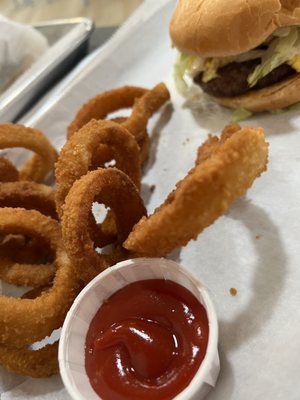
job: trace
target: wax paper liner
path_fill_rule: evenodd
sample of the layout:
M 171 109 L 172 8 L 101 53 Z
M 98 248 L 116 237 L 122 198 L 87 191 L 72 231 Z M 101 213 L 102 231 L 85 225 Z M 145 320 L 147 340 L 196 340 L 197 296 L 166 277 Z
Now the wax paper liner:
M 219 350 L 221 371 L 216 385 L 206 398 L 210 400 L 244 400 L 277 399 L 299 400 L 300 386 L 299 374 L 300 366 L 300 292 L 299 288 L 300 276 L 299 260 L 300 256 L 300 189 L 299 180 L 300 158 L 300 116 L 298 110 L 277 114 L 267 113 L 255 115 L 241 125 L 264 128 L 267 140 L 270 144 L 268 170 L 258 178 L 244 196 L 236 201 L 215 223 L 203 231 L 196 240 L 168 256 L 185 266 L 208 287 L 217 312 L 219 324 Z M 141 85 L 149 88 L 161 81 L 166 82 L 171 93 L 171 103 L 149 121 L 148 130 L 151 136 L 150 157 L 143 171 L 142 182 L 142 194 L 149 213 L 162 203 L 177 181 L 182 178 L 193 165 L 196 157 L 197 149 L 210 133 L 219 134 L 225 125 L 230 122 L 232 111 L 211 103 L 197 104 L 191 109 L 176 91 L 173 84 L 172 69 L 177 53 L 172 47 L 167 27 L 177 1 L 173 0 L 145 1 L 142 6 L 104 47 L 98 50 L 84 61 L 20 122 L 37 127 L 46 133 L 53 144 L 59 149 L 65 143 L 67 127 L 81 105 L 97 93 L 124 85 Z M 3 371 L 0 375 L 1 400 L 23 400 L 31 398 L 36 400 L 69 399 L 58 376 L 41 381 L 14 376 Z

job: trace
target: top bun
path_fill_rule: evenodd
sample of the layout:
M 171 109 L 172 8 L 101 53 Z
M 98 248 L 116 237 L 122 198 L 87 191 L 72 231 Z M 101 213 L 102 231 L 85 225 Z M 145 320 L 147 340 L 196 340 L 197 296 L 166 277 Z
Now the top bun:
M 170 34 L 174 45 L 182 52 L 186 54 L 198 55 L 204 57 L 219 57 L 239 54 L 250 50 L 256 47 L 260 44 L 277 29 L 285 26 L 300 25 L 300 0 L 179 0 L 170 24 Z

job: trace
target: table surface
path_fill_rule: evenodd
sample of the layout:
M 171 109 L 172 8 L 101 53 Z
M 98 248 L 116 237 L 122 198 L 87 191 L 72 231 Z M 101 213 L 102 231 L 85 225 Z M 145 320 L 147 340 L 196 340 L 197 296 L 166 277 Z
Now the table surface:
M 88 17 L 92 19 L 97 27 L 106 26 L 116 26 L 122 24 L 128 17 L 144 0 L 0 0 L 0 13 L 11 19 L 21 23 L 28 23 L 32 24 L 37 22 L 61 18 Z

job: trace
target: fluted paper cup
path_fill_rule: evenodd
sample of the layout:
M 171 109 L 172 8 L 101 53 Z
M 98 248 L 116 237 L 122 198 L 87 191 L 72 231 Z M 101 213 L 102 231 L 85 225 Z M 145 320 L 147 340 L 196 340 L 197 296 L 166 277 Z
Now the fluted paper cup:
M 201 282 L 182 266 L 170 260 L 159 258 L 136 258 L 119 263 L 103 272 L 90 282 L 77 297 L 68 314 L 63 325 L 59 347 L 59 365 L 62 378 L 67 391 L 74 400 L 96 400 L 100 398 L 93 389 L 91 385 L 85 369 L 85 342 L 90 323 L 103 302 L 120 289 L 133 282 L 150 279 L 163 279 L 170 280 L 188 289 L 204 307 L 208 316 L 209 328 L 209 335 L 206 355 L 197 372 L 188 386 L 173 399 L 180 400 L 202 400 L 216 383 L 220 368 L 218 352 L 218 327 L 216 314 L 208 292 Z

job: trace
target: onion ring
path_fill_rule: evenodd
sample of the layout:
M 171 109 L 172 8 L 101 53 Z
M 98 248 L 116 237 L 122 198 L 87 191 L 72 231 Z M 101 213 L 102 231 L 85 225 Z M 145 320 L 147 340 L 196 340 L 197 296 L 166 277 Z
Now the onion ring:
M 10 258 L 6 257 L 1 257 L 0 262 L 0 279 L 8 283 L 13 284 L 19 286 L 30 286 L 36 288 L 47 284 L 51 282 L 55 274 L 56 269 L 54 264 L 32 264 L 18 263 Z
M 117 240 L 117 228 L 113 211 L 109 210 L 102 223 L 97 223 L 92 213 L 90 213 L 90 217 L 89 230 L 91 238 L 93 241 L 95 246 L 101 248 L 113 243 Z
M 225 126 L 223 130 L 220 138 L 217 137 L 210 134 L 207 139 L 198 149 L 197 154 L 197 158 L 195 164 L 196 165 L 200 164 L 200 163 L 205 161 L 212 156 L 212 155 L 221 144 L 222 144 L 228 139 L 235 133 L 241 129 L 240 125 L 238 124 L 232 124 Z
M 19 179 L 19 173 L 18 171 L 12 163 L 7 159 L 3 157 L 0 157 L 0 182 L 9 182 L 18 181 Z
M 129 86 L 125 86 L 123 87 L 103 92 L 92 98 L 80 108 L 75 117 L 68 127 L 68 133 L 67 135 L 68 139 L 77 131 L 92 119 L 100 120 L 105 119 L 111 113 L 120 109 L 132 107 L 136 98 L 140 97 L 147 92 L 147 89 L 139 87 Z
M 19 349 L 11 346 L 0 345 L 0 364 L 8 370 L 12 372 L 37 378 L 47 377 L 58 372 L 58 341 L 52 344 L 49 344 L 42 348 L 37 350 L 32 350 L 29 348 L 23 348 Z M 41 295 L 41 293 L 49 289 L 48 285 L 43 287 L 35 288 L 25 293 L 21 298 L 24 299 L 33 299 Z
M 10 234 L 3 237 L 0 244 L 0 264 L 1 262 L 1 258 L 9 258 L 14 261 L 18 263 L 31 263 L 35 264 L 39 262 L 44 263 L 53 258 L 49 249 L 46 243 L 42 242 L 39 238 L 28 238 L 22 235 L 16 235 Z
M 265 141 L 263 129 L 245 128 L 233 132 L 231 135 L 225 132 L 221 138 L 221 142 L 218 146 L 215 139 L 209 139 L 212 144 L 210 148 L 211 153 L 202 158 L 198 156 L 198 163 L 187 175 L 183 180 L 177 183 L 175 191 L 171 192 L 163 204 L 148 218 L 142 218 L 129 235 L 123 246 L 129 250 L 144 256 L 164 256 L 177 247 L 186 245 L 190 239 L 195 239 L 202 230 L 213 223 L 229 206 L 234 200 L 244 194 L 247 189 L 251 186 L 255 178 L 259 176 L 266 168 L 268 156 L 268 146 Z M 202 146 L 202 156 L 204 151 Z
M 140 166 L 138 145 L 132 135 L 118 124 L 111 121 L 100 121 L 92 120 L 72 136 L 66 143 L 60 153 L 56 166 L 55 171 L 57 186 L 55 198 L 58 214 L 62 218 L 62 208 L 65 198 L 75 181 L 88 172 L 91 166 L 93 151 L 101 144 L 113 146 L 115 150 L 116 164 L 118 168 L 126 173 L 139 188 L 140 182 Z
M 140 161 L 142 165 L 147 159 L 149 155 L 150 140 L 148 132 L 146 128 L 146 126 L 143 132 L 141 132 L 140 138 L 137 142 L 140 150 Z M 118 117 L 111 120 L 120 124 L 121 124 L 127 121 L 127 118 L 123 117 Z
M 42 286 L 35 288 L 33 288 L 26 292 L 21 296 L 21 299 L 34 299 L 38 297 L 44 292 L 45 292 L 51 288 L 51 285 L 47 284 L 49 285 Z M 81 282 L 80 287 L 81 288 L 83 288 L 83 284 Z
M 113 215 L 110 210 L 105 219 L 101 224 L 97 224 L 93 216 L 91 215 L 90 233 L 93 240 L 98 247 L 103 247 L 115 241 L 116 240 L 117 232 L 116 226 Z M 106 167 L 111 161 L 115 161 L 116 154 L 115 147 L 104 144 L 100 144 L 92 156 L 92 165 L 90 170 L 96 169 L 100 167 Z M 141 165 L 146 161 L 149 155 L 150 139 L 146 129 L 142 139 L 138 143 L 140 151 L 140 161 Z M 127 120 L 123 117 L 119 117 L 111 120 L 119 124 Z
M 115 160 L 115 151 L 114 147 L 105 144 L 101 144 L 98 148 L 93 154 L 92 161 L 92 169 L 95 169 L 99 167 L 105 167 L 107 163 L 111 162 L 111 160 Z M 140 139 L 137 143 L 139 147 L 140 157 L 140 161 L 141 165 L 146 161 L 149 155 L 150 140 L 149 135 L 146 128 Z M 120 117 L 110 120 L 119 124 L 120 124 L 126 121 L 128 119 L 124 117 Z
M 152 89 L 148 91 L 136 101 L 133 107 L 131 114 L 127 120 L 121 124 L 127 130 L 135 137 L 138 142 L 143 138 L 143 132 L 145 132 L 149 118 L 170 99 L 170 95 L 168 89 L 164 83 L 160 83 Z
M 82 106 L 71 123 L 68 128 L 68 139 L 77 131 L 92 119 L 105 119 L 109 114 L 122 108 L 133 107 L 130 117 L 123 121 L 119 121 L 136 139 L 141 149 L 141 163 L 143 163 L 148 156 L 149 139 L 146 128 L 148 120 L 170 97 L 169 92 L 164 83 L 160 83 L 150 90 L 138 87 L 127 86 L 102 93 L 94 97 Z
M 19 207 L 27 209 L 34 209 L 47 216 L 57 219 L 57 215 L 54 196 L 54 192 L 52 188 L 43 184 L 39 184 L 35 182 L 27 181 L 18 181 L 16 182 L 10 182 L 0 183 L 0 207 Z
M 17 208 L 2 208 L 0 211 L 0 234 L 7 234 L 12 233 L 33 236 L 37 236 L 48 242 L 55 255 L 56 272 L 51 288 L 45 291 L 38 297 L 34 299 L 20 299 L 0 295 L 0 323 L 3 328 L 0 332 L 0 343 L 18 348 L 23 347 L 40 340 L 52 333 L 52 331 L 60 327 L 70 306 L 74 300 L 79 290 L 79 282 L 74 273 L 69 259 L 66 254 L 62 243 L 60 227 L 57 221 L 45 216 L 34 210 L 28 210 Z
M 63 209 L 62 226 L 63 240 L 69 257 L 78 277 L 87 283 L 99 273 L 114 263 L 123 259 L 127 254 L 124 250 L 117 247 L 111 255 L 99 254 L 94 250 L 94 245 L 89 232 L 89 217 L 91 206 L 95 197 L 99 199 L 113 210 L 116 220 L 118 239 L 120 243 L 127 237 L 133 226 L 143 215 L 146 215 L 146 211 L 135 185 L 126 174 L 115 168 L 100 169 L 101 168 L 85 175 L 75 182 L 68 194 Z
M 34 288 L 28 291 L 21 296 L 22 299 L 33 299 L 41 295 L 42 293 L 43 292 L 49 289 L 50 289 L 51 286 L 47 285 L 48 286 L 43 286 L 36 288 Z
M 17 374 L 26 375 L 36 378 L 48 377 L 58 372 L 58 341 L 52 344 L 49 344 L 42 348 L 37 350 L 31 350 L 27 348 L 23 348 L 19 349 L 14 347 L 0 345 L 0 364 L 4 366 L 8 370 Z
M 139 146 L 140 150 L 140 162 L 142 166 L 145 162 L 146 162 L 149 157 L 150 141 L 150 139 L 148 134 L 146 131 L 146 134 L 137 142 Z
M 43 133 L 36 129 L 17 124 L 0 124 L 0 149 L 18 147 L 26 148 L 36 153 L 31 159 L 24 163 L 19 172 L 20 180 L 26 180 L 40 182 L 46 175 L 49 172 L 53 169 L 57 156 L 57 152 Z
M 0 279 L 12 284 L 24 286 L 29 286 L 36 287 L 50 283 L 55 273 L 55 266 L 49 263 L 49 254 L 45 253 L 44 247 L 40 240 L 34 238 L 29 241 L 25 239 L 23 235 L 6 235 L 2 240 L 0 247 Z M 35 209 L 46 215 L 57 218 L 54 199 L 54 193 L 51 187 L 33 182 L 21 181 L 16 182 L 0 183 L 0 207 L 20 207 L 28 209 Z

